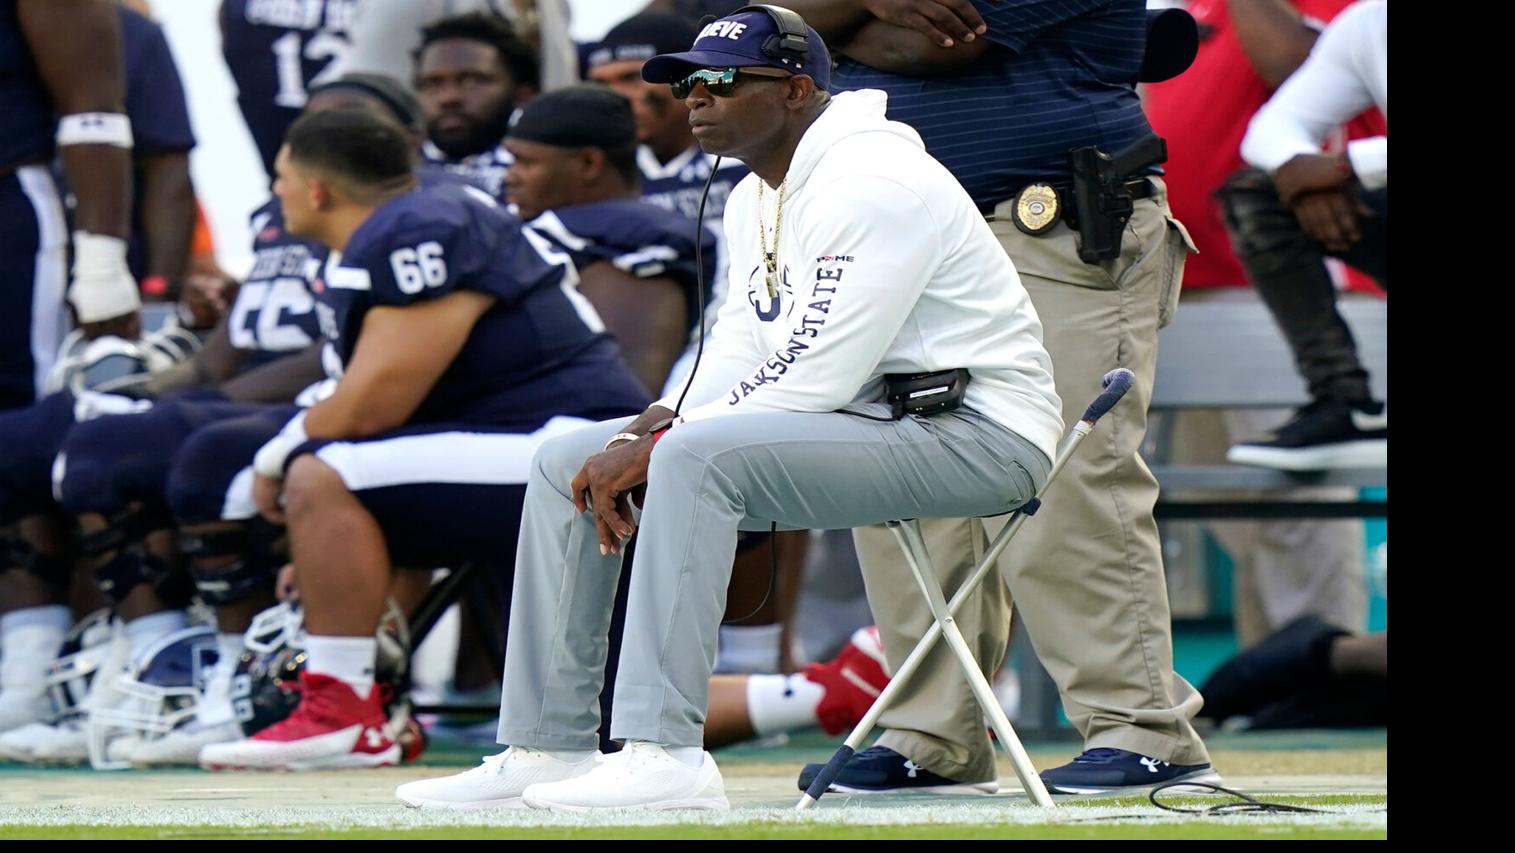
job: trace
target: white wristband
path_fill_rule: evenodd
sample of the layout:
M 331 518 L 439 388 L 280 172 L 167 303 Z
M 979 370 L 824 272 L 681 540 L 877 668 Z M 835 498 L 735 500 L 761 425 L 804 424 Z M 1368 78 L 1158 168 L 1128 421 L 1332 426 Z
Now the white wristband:
M 141 304 L 137 286 L 127 265 L 127 242 L 121 238 L 77 230 L 73 235 L 74 260 L 68 297 L 81 323 L 93 323 L 129 314 L 137 310 Z
M 290 454 L 300 445 L 309 440 L 304 428 L 306 412 L 302 411 L 293 417 L 278 434 L 259 449 L 254 458 L 252 467 L 257 474 L 276 480 L 282 480 L 284 476 L 284 468 Z
M 107 112 L 88 112 L 63 116 L 59 122 L 55 138 L 56 143 L 59 147 L 88 144 L 103 144 L 128 149 L 133 147 L 134 141 L 129 118 L 126 114 Z
M 619 442 L 628 441 L 636 441 L 643 436 L 627 432 L 622 432 L 616 434 L 609 439 L 604 446 L 603 451 L 609 451 L 611 447 Z

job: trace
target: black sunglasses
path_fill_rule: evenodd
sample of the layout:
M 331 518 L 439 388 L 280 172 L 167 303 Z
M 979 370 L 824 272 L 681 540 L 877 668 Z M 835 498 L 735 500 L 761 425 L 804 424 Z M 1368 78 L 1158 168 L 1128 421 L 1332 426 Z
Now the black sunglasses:
M 673 96 L 680 100 L 687 98 L 697 83 L 703 83 L 708 91 L 713 95 L 723 97 L 731 95 L 739 82 L 738 76 L 761 77 L 772 79 L 786 78 L 793 75 L 783 71 L 764 67 L 752 68 L 739 68 L 734 67 L 722 69 L 698 69 L 683 79 L 670 84 Z

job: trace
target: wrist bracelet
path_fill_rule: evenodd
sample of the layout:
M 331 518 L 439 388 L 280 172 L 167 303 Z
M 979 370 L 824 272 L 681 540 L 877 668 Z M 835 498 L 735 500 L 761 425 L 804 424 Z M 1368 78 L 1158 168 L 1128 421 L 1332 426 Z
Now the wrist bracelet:
M 613 445 L 623 441 L 636 441 L 643 436 L 627 432 L 621 432 L 611 437 L 604 446 L 603 451 L 609 451 Z

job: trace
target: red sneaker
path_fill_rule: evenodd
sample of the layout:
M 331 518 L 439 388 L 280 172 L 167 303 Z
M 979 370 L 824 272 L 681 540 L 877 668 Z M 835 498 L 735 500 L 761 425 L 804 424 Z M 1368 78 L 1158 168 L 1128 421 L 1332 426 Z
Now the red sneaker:
M 368 697 L 360 699 L 347 684 L 335 678 L 306 671 L 301 673 L 302 695 L 300 703 L 288 718 L 264 729 L 252 738 L 228 743 L 208 745 L 201 750 L 198 763 L 209 769 L 229 769 L 236 768 L 302 770 L 396 765 L 400 760 L 401 748 L 386 731 L 386 720 L 378 689 L 371 690 Z
M 858 630 L 834 660 L 824 664 L 811 664 L 804 670 L 804 677 L 826 689 L 824 695 L 816 710 L 818 724 L 828 735 L 837 735 L 851 730 L 864 716 L 889 680 L 885 667 L 885 658 L 876 627 L 870 626 Z

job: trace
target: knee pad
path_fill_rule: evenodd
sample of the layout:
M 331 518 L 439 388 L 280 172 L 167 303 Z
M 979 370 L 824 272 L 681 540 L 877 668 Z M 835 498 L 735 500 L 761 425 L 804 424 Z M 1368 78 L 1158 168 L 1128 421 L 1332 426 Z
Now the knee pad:
M 283 530 L 258 517 L 243 523 L 235 530 L 179 535 L 179 546 L 182 553 L 191 559 L 190 572 L 199 598 L 207 605 L 221 606 L 243 601 L 261 591 L 272 588 L 276 574 L 284 561 L 282 556 L 274 551 L 273 545 Z M 199 565 L 199 558 L 230 557 L 232 561 L 213 567 Z
M 167 562 L 146 550 L 143 539 L 151 532 L 172 526 L 172 520 L 160 511 L 127 509 L 108 517 L 106 527 L 98 532 L 80 534 L 78 543 L 81 555 L 87 558 L 97 558 L 113 551 L 117 552 L 115 557 L 94 570 L 98 587 L 118 606 L 137 585 L 148 584 L 170 605 L 178 606 L 187 605 L 191 589 L 183 573 L 175 571 Z
M 43 553 L 37 550 L 15 531 L 0 531 L 0 569 L 16 567 L 52 583 L 66 586 L 72 572 L 72 563 L 66 559 L 60 559 Z

